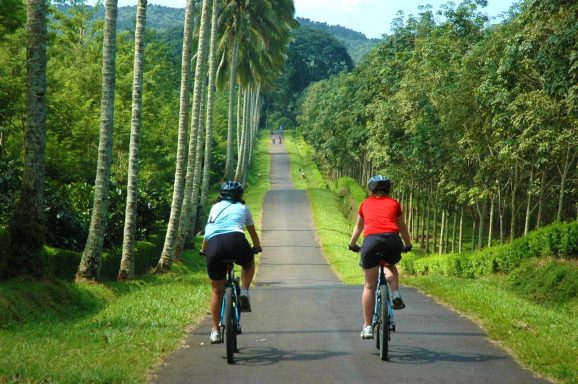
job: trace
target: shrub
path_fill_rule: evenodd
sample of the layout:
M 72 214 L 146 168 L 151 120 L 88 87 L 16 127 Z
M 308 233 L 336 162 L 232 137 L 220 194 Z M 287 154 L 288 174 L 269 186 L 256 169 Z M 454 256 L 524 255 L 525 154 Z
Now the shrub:
M 421 274 L 435 273 L 447 275 L 473 278 L 498 272 L 509 273 L 516 269 L 526 260 L 537 257 L 574 258 L 578 257 L 578 222 L 555 224 L 535 230 L 523 238 L 517 239 L 508 244 L 494 246 L 471 252 L 460 254 L 452 254 L 431 256 L 418 259 L 408 258 L 403 262 L 404 271 L 408 273 Z

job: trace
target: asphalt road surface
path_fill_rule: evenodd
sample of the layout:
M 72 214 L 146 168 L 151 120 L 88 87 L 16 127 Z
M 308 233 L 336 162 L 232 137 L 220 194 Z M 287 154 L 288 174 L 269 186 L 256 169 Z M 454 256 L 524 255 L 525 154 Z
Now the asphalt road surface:
M 213 345 L 209 344 L 210 321 L 208 316 L 184 341 L 185 346 L 168 357 L 161 368 L 151 378 L 151 383 L 161 384 L 200 383 L 389 383 L 409 384 L 428 383 L 497 383 L 547 383 L 520 367 L 507 353 L 492 343 L 480 327 L 413 289 L 401 287 L 401 292 L 407 307 L 396 313 L 397 330 L 392 336 L 388 361 L 381 361 L 373 340 L 361 340 L 362 317 L 360 300 L 362 287 L 341 284 L 326 261 L 316 240 L 306 192 L 294 189 L 289 173 L 289 161 L 283 144 L 270 144 L 272 189 L 268 192 L 264 206 L 262 235 L 263 253 L 251 294 L 252 313 L 243 314 L 242 323 L 243 334 L 238 336 L 239 349 L 234 366 L 227 364 L 224 344 Z

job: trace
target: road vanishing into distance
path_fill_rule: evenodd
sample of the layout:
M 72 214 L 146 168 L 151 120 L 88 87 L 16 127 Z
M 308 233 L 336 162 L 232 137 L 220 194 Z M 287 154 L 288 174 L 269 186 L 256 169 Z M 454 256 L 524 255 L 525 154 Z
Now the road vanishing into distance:
M 360 340 L 362 326 L 361 301 L 362 286 L 345 286 L 334 275 L 317 242 L 306 191 L 295 189 L 290 178 L 288 157 L 284 145 L 271 143 L 271 189 L 267 194 L 263 209 L 262 236 L 263 251 L 251 295 L 252 312 L 242 315 L 242 334 L 238 336 L 240 353 L 235 354 L 236 364 L 227 365 L 225 344 L 210 345 L 209 337 L 211 327 L 209 315 L 188 335 L 183 347 L 168 357 L 160 369 L 151 376 L 150 384 L 221 383 L 317 383 L 387 383 L 410 384 L 425 383 L 506 384 L 548 383 L 519 366 L 512 357 L 489 340 L 485 332 L 476 324 L 410 288 L 400 288 L 407 308 L 396 312 L 397 330 L 392 336 L 388 361 L 381 361 L 373 340 Z

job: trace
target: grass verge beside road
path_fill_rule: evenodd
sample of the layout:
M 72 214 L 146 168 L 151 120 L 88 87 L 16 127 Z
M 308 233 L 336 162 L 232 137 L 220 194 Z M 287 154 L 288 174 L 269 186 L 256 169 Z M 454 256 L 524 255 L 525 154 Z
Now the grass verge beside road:
M 533 303 L 517 294 L 510 288 L 505 276 L 492 276 L 476 279 L 456 278 L 441 276 L 429 276 L 421 277 L 402 275 L 400 283 L 412 286 L 477 322 L 487 331 L 489 336 L 514 356 L 520 364 L 541 376 L 560 383 L 578 383 L 578 321 L 575 312 L 558 310 Z M 317 231 L 318 239 L 330 264 L 342 281 L 347 284 L 361 284 L 363 280 L 362 273 L 358 265 L 358 256 L 348 251 L 347 246 L 354 223 L 351 219 L 346 219 L 341 198 L 331 190 L 324 188 L 325 182 L 312 178 L 313 183 L 299 175 L 298 168 L 307 170 L 312 175 L 319 174 L 305 143 L 295 136 L 286 137 L 285 144 L 289 153 L 294 181 L 301 189 L 306 189 L 311 203 L 313 218 Z

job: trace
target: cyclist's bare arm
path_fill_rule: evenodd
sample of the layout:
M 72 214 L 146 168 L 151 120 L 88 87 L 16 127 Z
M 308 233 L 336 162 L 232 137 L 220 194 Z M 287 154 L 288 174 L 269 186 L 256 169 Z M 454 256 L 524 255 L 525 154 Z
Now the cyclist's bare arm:
M 362 232 L 364 227 L 364 218 L 358 215 L 356 224 L 352 233 L 352 234 L 349 245 L 352 246 L 356 244 L 358 239 Z
M 407 246 L 411 246 L 411 240 L 407 226 L 404 220 L 403 215 L 400 215 L 397 219 L 397 223 L 400 233 L 401 236 L 406 247 Z
M 247 225 L 246 227 L 249 234 L 251 238 L 253 245 L 254 248 L 261 248 L 260 240 L 258 236 L 254 225 Z

